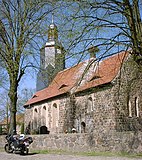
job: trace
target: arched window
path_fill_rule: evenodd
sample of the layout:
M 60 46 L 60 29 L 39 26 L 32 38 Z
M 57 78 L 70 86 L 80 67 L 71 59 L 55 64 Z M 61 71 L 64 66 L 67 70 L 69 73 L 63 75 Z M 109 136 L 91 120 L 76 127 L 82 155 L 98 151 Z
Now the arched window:
M 43 110 L 46 110 L 46 106 L 45 107 L 44 105 Z
M 52 107 L 52 127 L 55 128 L 53 127 L 58 127 L 58 119 L 59 118 L 58 114 L 59 116 L 58 112 L 58 108 L 56 103 L 54 103 Z
M 36 119 L 37 121 L 38 115 L 38 109 L 36 107 L 34 110 L 34 119 Z
M 88 113 L 93 111 L 93 102 L 92 97 L 89 97 L 88 99 L 87 112 Z
M 35 107 L 34 111 L 37 115 L 38 112 L 37 107 L 36 109 Z
M 139 98 L 137 97 L 135 97 L 135 116 L 138 117 L 139 117 Z
M 129 99 L 128 107 L 128 111 L 129 117 L 132 117 L 132 108 L 131 101 Z
M 139 117 L 139 98 L 137 97 L 135 97 L 134 102 L 133 104 L 135 105 L 132 105 L 130 99 L 128 105 L 129 117 L 130 117 L 134 116 Z
M 47 115 L 46 110 L 46 106 L 43 106 L 41 112 L 41 119 L 42 125 L 45 125 L 46 127 L 46 119 Z
M 39 109 L 35 108 L 33 114 L 33 129 L 37 129 L 38 125 L 38 110 Z

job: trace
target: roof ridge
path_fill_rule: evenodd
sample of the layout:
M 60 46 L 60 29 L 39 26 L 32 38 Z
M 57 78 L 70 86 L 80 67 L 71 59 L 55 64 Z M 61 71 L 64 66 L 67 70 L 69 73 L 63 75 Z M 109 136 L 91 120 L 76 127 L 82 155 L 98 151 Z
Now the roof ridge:
M 85 62 L 84 60 L 83 62 L 81 62 L 69 68 L 67 68 L 57 73 L 58 74 L 72 69 L 73 68 L 74 68 L 80 64 L 82 63 L 86 63 Z

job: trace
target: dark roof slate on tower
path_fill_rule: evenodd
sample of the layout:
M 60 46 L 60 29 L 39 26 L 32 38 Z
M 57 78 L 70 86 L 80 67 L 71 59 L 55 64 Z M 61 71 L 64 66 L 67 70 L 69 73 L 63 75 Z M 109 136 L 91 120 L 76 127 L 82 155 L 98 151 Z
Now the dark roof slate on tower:
M 82 62 L 75 66 L 60 72 L 56 75 L 51 84 L 46 88 L 42 90 L 35 93 L 31 99 L 27 101 L 27 103 L 23 106 L 27 107 L 26 106 L 34 104 L 51 98 L 67 93 L 74 87 L 76 86 L 84 70 L 85 64 L 85 62 Z M 128 52 L 121 52 L 119 53 L 114 55 L 100 62 L 98 62 L 98 64 L 91 76 L 89 81 L 87 81 L 83 85 L 76 87 L 78 88 L 74 91 L 76 92 L 80 92 L 87 89 L 94 87 L 111 82 L 118 74 L 118 73 L 123 62 L 128 55 Z

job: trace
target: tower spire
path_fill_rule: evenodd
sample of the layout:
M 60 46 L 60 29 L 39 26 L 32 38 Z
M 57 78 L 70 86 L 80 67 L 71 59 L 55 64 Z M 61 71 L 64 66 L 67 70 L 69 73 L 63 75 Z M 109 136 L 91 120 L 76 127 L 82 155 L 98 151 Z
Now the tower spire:
M 49 41 L 53 41 L 57 42 L 58 40 L 58 31 L 57 27 L 54 23 L 54 14 L 52 10 L 52 18 L 50 26 L 49 24 L 48 35 L 48 39 Z

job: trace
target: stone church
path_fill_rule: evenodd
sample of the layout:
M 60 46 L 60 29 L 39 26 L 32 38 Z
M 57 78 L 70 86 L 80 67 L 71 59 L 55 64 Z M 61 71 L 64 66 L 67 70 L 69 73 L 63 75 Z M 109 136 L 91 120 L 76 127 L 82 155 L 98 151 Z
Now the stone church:
M 90 133 L 94 132 L 98 133 L 111 130 L 120 131 L 142 131 L 142 74 L 141 69 L 131 56 L 131 52 L 123 51 L 107 58 L 101 61 L 97 60 L 95 56 L 92 56 L 87 60 L 65 70 L 65 50 L 59 42 L 58 39 L 58 33 L 56 25 L 53 23 L 49 26 L 48 37 L 48 41 L 45 46 L 41 49 L 40 60 L 40 65 L 41 69 L 37 77 L 37 92 L 27 102 L 24 106 L 25 110 L 25 126 L 29 128 L 31 133 L 64 133 L 71 133 L 74 127 L 77 133 Z M 93 46 L 90 51 L 93 52 Z

